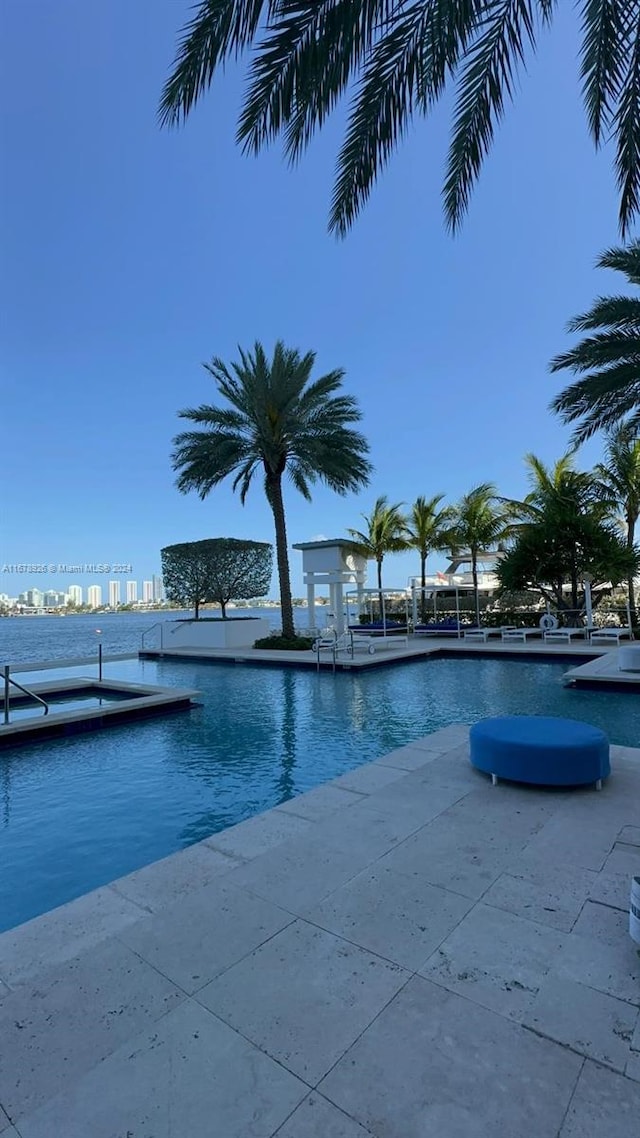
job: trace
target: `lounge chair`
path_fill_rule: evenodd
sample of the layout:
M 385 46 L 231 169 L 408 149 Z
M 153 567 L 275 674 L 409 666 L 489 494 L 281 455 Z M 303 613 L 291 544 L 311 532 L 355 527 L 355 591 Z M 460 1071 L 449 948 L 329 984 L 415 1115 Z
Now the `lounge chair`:
M 542 630 L 538 627 L 524 627 L 520 628 L 504 629 L 501 634 L 503 642 L 518 641 L 525 643 L 529 637 L 538 637 L 542 636 Z
M 469 628 L 464 631 L 464 639 L 472 641 L 481 641 L 486 643 L 489 638 L 493 636 L 502 636 L 505 632 L 516 631 L 515 626 L 504 626 L 506 627 L 484 628 Z
M 596 629 L 592 629 L 590 635 L 591 644 L 600 643 L 604 644 L 613 643 L 618 646 L 621 638 L 631 638 L 631 629 L 627 626 L 621 627 L 604 627 Z
M 585 639 L 587 635 L 587 628 L 565 627 L 548 630 L 544 631 L 544 638 L 545 642 L 564 642 L 569 643 L 574 639 Z
M 444 619 L 440 621 L 433 621 L 414 625 L 414 635 L 432 635 L 457 636 L 462 632 L 474 630 L 477 626 L 473 625 L 465 625 L 454 619 Z

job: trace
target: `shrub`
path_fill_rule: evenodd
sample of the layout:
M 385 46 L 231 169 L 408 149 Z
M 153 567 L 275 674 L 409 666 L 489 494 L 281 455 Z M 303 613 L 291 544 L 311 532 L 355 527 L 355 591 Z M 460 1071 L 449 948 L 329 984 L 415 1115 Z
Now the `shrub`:
M 314 642 L 314 638 L 303 636 L 286 637 L 280 634 L 273 634 L 267 637 L 259 639 L 254 642 L 254 648 L 259 649 L 277 649 L 295 651 L 300 651 L 311 650 Z

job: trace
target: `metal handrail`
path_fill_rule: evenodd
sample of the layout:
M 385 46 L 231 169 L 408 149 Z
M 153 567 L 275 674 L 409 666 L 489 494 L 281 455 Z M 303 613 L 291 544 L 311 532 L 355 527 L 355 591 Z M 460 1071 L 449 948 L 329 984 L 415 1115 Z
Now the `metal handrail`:
M 157 628 L 159 627 L 162 628 L 163 622 L 155 622 L 153 625 L 143 631 L 141 638 L 141 648 L 144 649 L 145 645 L 145 637 Z
M 9 694 L 9 685 L 11 684 L 32 699 L 44 707 L 44 715 L 47 715 L 49 711 L 49 704 L 41 697 L 34 692 L 19 683 L 10 677 L 10 667 L 6 664 L 3 669 L 4 675 L 4 723 L 6 726 L 9 722 L 10 703 Z

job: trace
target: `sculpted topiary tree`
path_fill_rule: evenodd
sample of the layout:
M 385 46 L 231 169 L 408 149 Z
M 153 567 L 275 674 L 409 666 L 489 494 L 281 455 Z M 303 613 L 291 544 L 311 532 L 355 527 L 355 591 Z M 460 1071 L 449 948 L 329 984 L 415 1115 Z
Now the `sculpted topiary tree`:
M 230 600 L 248 599 L 263 596 L 268 592 L 271 580 L 273 559 L 271 544 L 228 538 L 217 538 L 171 545 L 161 549 L 163 579 L 168 599 L 186 608 L 194 608 L 195 618 L 199 619 L 200 604 L 209 603 L 220 603 L 222 617 L 226 619 L 226 606 Z

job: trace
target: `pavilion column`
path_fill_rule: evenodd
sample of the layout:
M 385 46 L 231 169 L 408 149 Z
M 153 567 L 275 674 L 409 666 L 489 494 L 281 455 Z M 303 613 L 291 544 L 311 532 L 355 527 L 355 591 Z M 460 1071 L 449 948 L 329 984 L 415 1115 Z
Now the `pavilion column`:
M 308 622 L 309 628 L 316 628 L 315 600 L 315 583 L 307 583 L 307 590 Z

